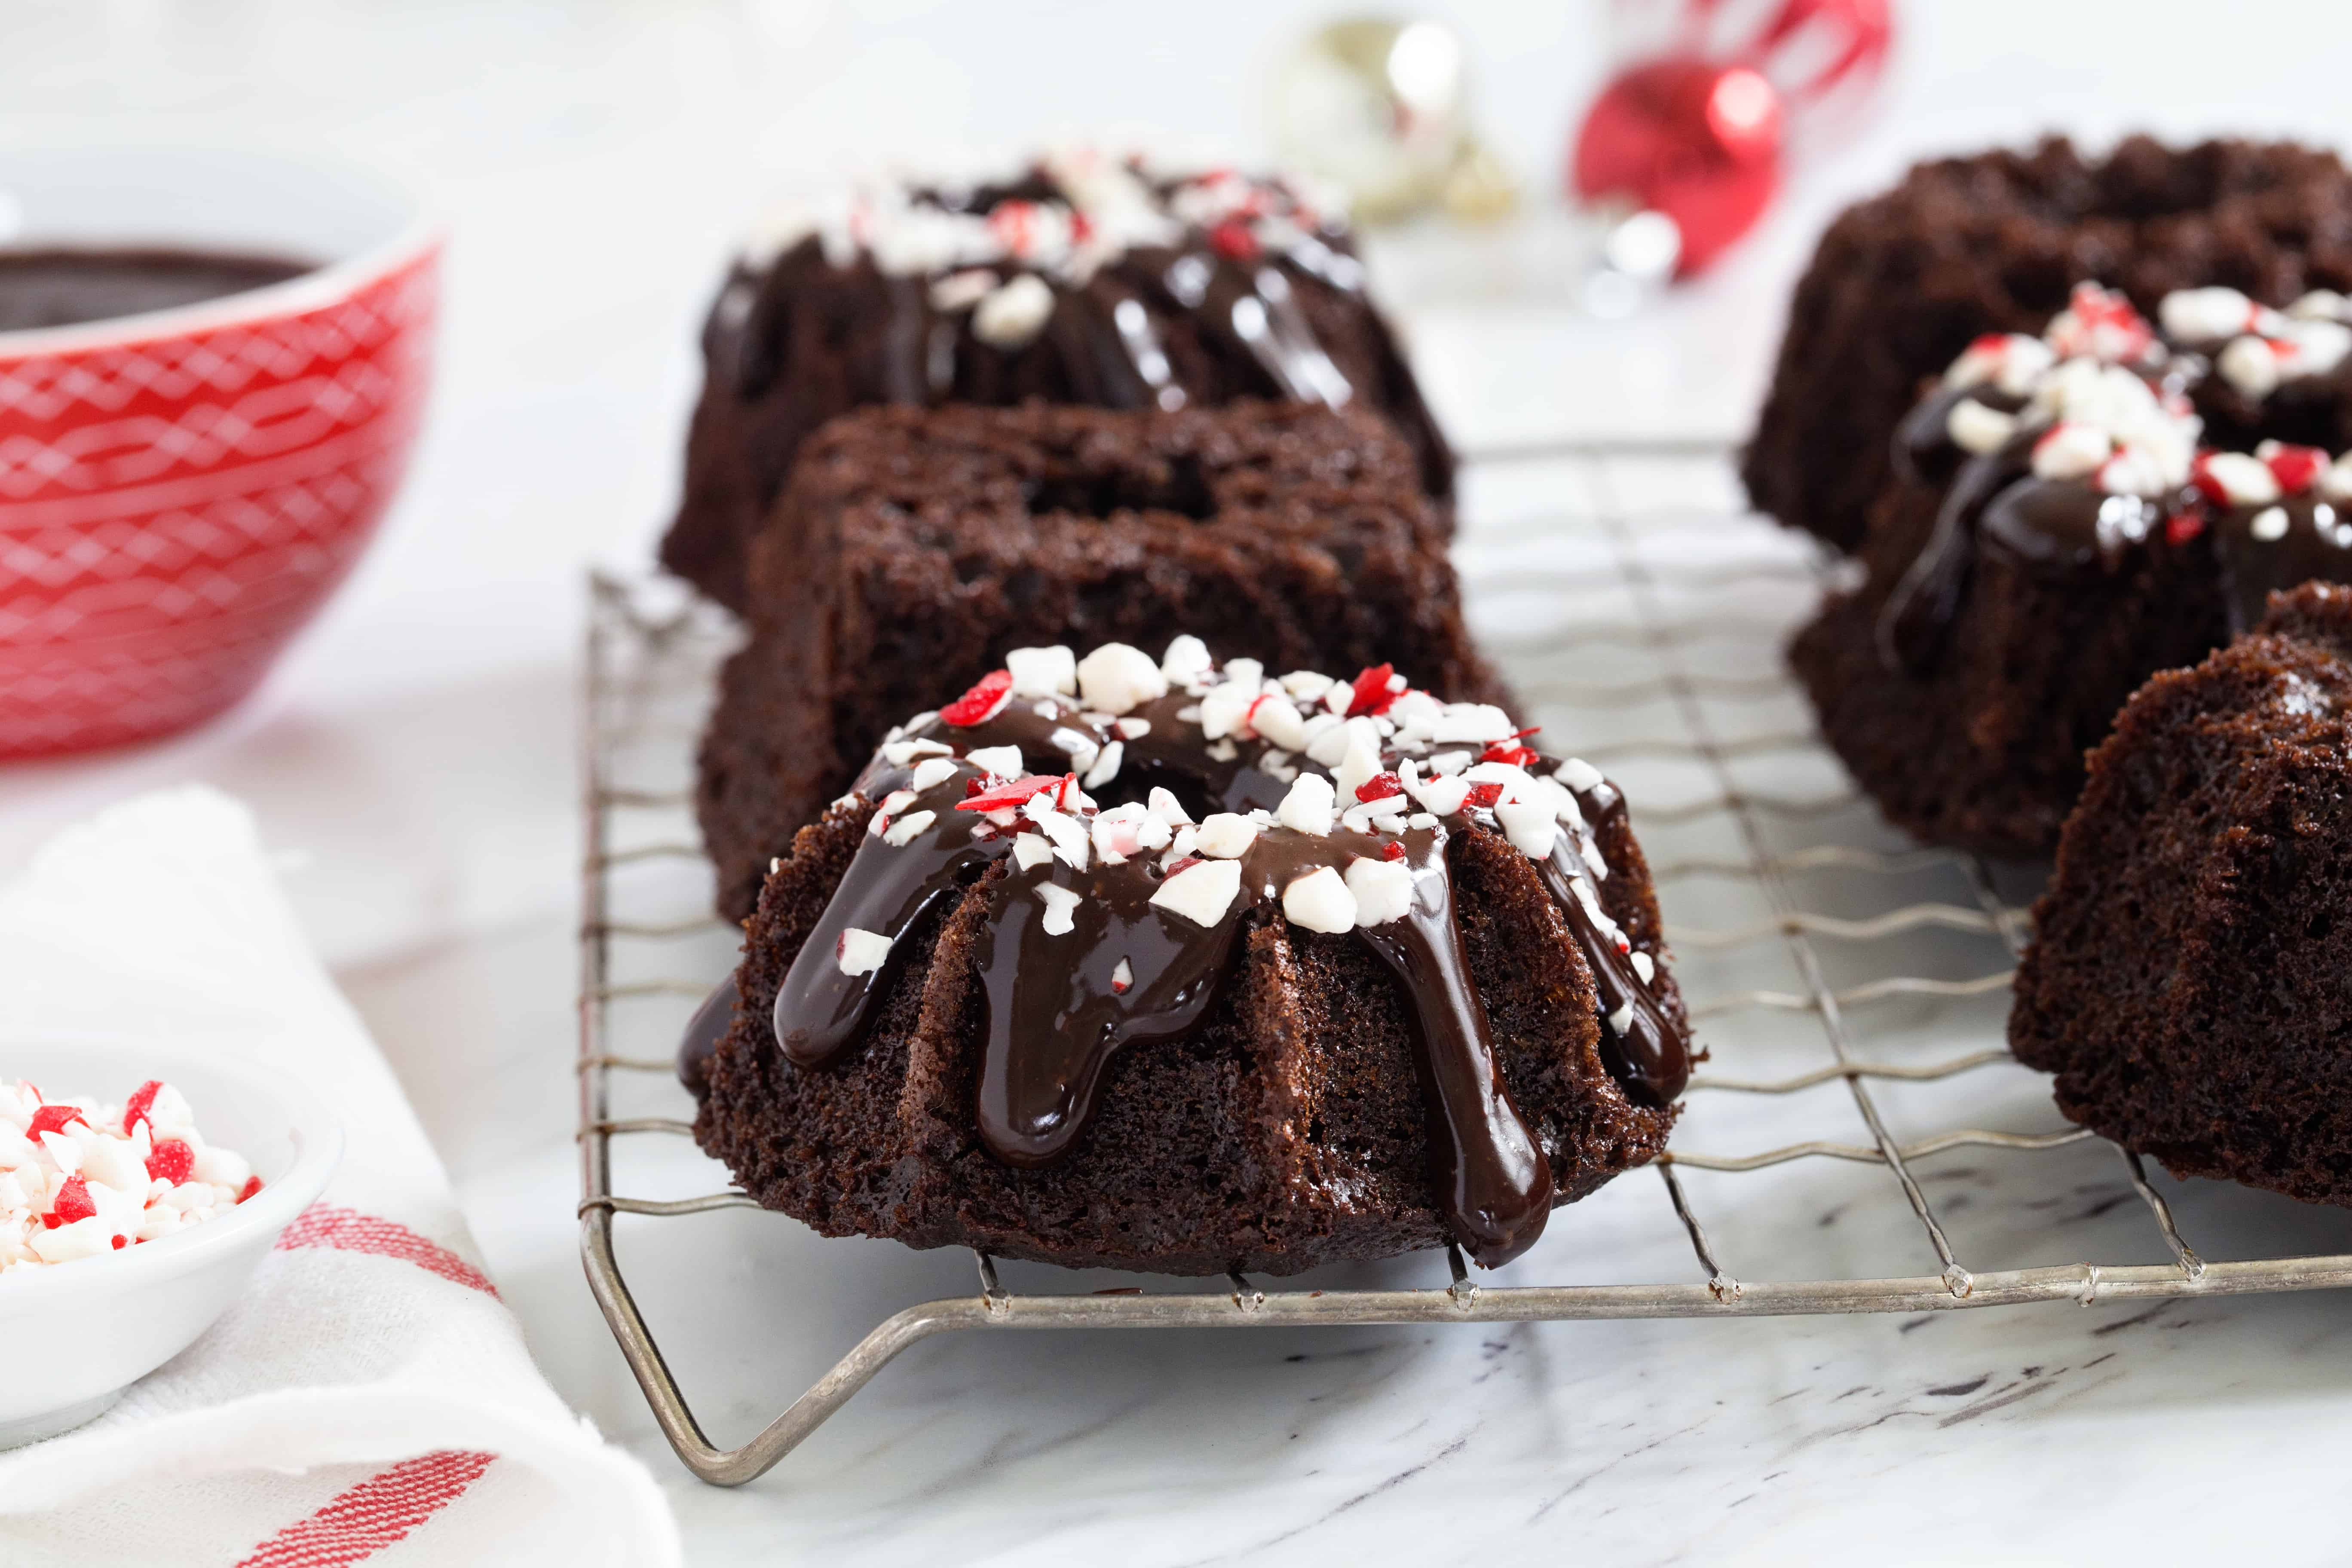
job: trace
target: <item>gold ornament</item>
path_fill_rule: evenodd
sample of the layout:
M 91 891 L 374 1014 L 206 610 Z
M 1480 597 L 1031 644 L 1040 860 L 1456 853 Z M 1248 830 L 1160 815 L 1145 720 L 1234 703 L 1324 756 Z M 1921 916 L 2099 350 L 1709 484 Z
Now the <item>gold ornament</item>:
M 1440 205 L 1456 217 L 1483 222 L 1509 214 L 1517 201 L 1517 183 L 1502 161 L 1478 142 L 1471 123 L 1465 56 L 1460 37 L 1440 22 L 1358 17 L 1331 22 L 1313 34 L 1285 62 L 1275 83 L 1274 115 L 1276 147 L 1284 162 L 1344 188 L 1360 221 L 1397 219 Z

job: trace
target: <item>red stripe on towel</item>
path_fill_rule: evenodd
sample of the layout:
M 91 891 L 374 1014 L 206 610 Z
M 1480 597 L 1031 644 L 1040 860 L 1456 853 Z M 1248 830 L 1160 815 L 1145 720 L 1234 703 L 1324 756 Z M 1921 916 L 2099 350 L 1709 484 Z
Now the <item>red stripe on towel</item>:
M 457 1254 L 394 1222 L 345 1208 L 314 1203 L 285 1228 L 275 1245 L 279 1249 L 322 1247 L 389 1257 L 410 1262 L 442 1278 L 497 1297 L 496 1288 L 483 1273 Z
M 442 1450 L 408 1459 L 344 1490 L 312 1515 L 278 1532 L 240 1561 L 236 1568 L 347 1568 L 399 1542 L 463 1494 L 496 1458 L 486 1452 Z

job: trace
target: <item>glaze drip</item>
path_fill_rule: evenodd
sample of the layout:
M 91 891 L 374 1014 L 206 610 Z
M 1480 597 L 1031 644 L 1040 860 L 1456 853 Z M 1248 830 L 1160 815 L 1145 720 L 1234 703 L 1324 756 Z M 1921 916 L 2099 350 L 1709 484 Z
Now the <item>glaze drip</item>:
M 1350 935 L 1393 975 L 1410 1017 L 1431 1130 L 1431 1176 L 1450 1231 L 1474 1258 L 1490 1268 L 1518 1255 L 1540 1235 L 1555 1190 L 1542 1142 L 1512 1105 L 1455 919 L 1447 846 L 1462 832 L 1500 833 L 1529 858 L 1596 981 L 1603 1060 L 1628 1091 L 1653 1104 L 1672 1100 L 1687 1079 L 1689 1044 L 1653 984 L 1655 968 L 1605 913 L 1597 830 L 1622 818 L 1622 799 L 1594 770 L 1525 749 L 1499 710 L 1439 704 L 1378 669 L 1349 684 L 1303 674 L 1271 682 L 1245 660 L 1218 668 L 1181 642 L 1160 670 L 1140 654 L 1087 677 L 1088 708 L 1065 678 L 1013 693 L 1009 671 L 891 735 L 843 805 L 871 812 L 847 873 L 792 963 L 773 1008 L 774 1035 L 794 1067 L 819 1068 L 862 1039 L 901 941 L 943 897 L 978 883 L 989 914 L 977 971 L 988 1016 L 977 1091 L 981 1142 L 1005 1164 L 1033 1169 L 1066 1157 L 1084 1132 L 1108 1070 L 1123 1049 L 1182 1036 L 1199 1024 L 1235 971 L 1244 928 L 1282 921 L 1291 942 Z M 1087 792 L 1117 788 L 1128 800 L 1104 808 Z

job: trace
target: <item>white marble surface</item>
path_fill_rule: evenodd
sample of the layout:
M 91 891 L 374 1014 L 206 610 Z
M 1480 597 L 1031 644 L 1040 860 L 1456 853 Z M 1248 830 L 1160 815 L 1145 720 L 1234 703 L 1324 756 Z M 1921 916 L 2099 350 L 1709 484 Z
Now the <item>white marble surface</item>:
M 696 318 L 727 236 L 763 191 L 859 157 L 1136 121 L 1255 146 L 1265 69 L 1276 41 L 1322 7 L 1204 0 L 1176 31 L 1155 8 L 1021 4 L 482 0 L 384 7 L 351 1 L 8 0 L 0 16 L 0 139 L 207 141 L 330 148 L 404 170 L 454 222 L 444 384 L 412 483 L 369 565 L 252 706 L 201 736 L 125 755 L 0 771 L 0 862 L 54 824 L 149 783 L 203 776 L 256 801 L 317 937 L 382 1038 L 452 1170 L 493 1268 L 560 1389 L 669 1479 L 695 1561 L 723 1564 L 828 1549 L 858 1560 L 1420 1561 L 1448 1547 L 1643 1563 L 1683 1558 L 2056 1562 L 2133 1548 L 2342 1561 L 2332 1445 L 2352 1400 L 2345 1301 L 2327 1296 L 1874 1319 L 951 1341 L 919 1347 L 767 1481 L 728 1494 L 689 1482 L 664 1450 L 582 1284 L 574 1249 L 570 1054 L 577 834 L 572 705 L 582 563 L 642 558 L 669 501 Z M 1566 432 L 1738 430 L 1760 383 L 1783 289 L 1822 215 L 1922 149 L 2065 126 L 2269 127 L 2337 142 L 2352 131 L 2322 5 L 2145 6 L 2133 12 L 2001 3 L 1914 7 L 1891 112 L 1812 162 L 1782 213 L 1721 275 L 1641 322 L 1599 329 L 1538 301 L 1400 300 L 1440 410 L 1466 442 Z M 966 1260 L 809 1238 L 764 1215 L 724 1215 L 645 1237 L 640 1273 L 684 1377 L 738 1441 L 891 1305 L 969 1287 Z M 1966 1257 L 2008 1263 L 2157 1256 L 2110 1154 L 2078 1147 L 2031 1158 L 2029 1184 L 1960 1158 L 1930 1185 Z M 1499 142 L 1540 178 L 1593 70 L 1591 5 L 1446 7 L 1473 37 Z M 1881 1173 L 1837 1166 L 1786 1188 L 1775 1230 L 1718 1223 L 1736 1274 L 1928 1267 Z M 1522 1279 L 1685 1279 L 1694 1266 L 1644 1173 L 1563 1215 Z M 2200 1184 L 2175 1192 L 2190 1237 L 2217 1254 L 2352 1249 L 2346 1219 Z M 1998 1072 L 1969 1090 L 2008 1126 L 2055 1125 L 2035 1085 Z M 1990 1020 L 1898 1017 L 1888 1049 L 1931 1049 Z M 1728 889 L 1675 889 L 1669 913 L 1694 926 L 1738 912 Z M 1701 1212 L 1750 1218 L 1751 1191 L 1694 1178 Z M 1754 1128 L 1702 1106 L 1689 1129 L 1734 1146 Z M 1794 1110 L 1851 1138 L 1853 1114 L 1832 1092 Z M 1890 1095 L 1891 1113 L 1930 1125 L 1927 1102 Z

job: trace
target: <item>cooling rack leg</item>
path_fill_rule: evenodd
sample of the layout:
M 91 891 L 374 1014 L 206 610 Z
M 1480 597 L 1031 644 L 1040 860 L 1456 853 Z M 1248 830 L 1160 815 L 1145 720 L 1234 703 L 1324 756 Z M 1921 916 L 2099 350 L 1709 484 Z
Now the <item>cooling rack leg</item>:
M 618 1269 L 614 1256 L 609 1215 L 598 1210 L 583 1216 L 583 1259 L 591 1288 L 667 1439 L 694 1475 L 709 1484 L 733 1487 L 757 1479 L 787 1456 L 908 1347 L 933 1335 L 982 1325 L 988 1310 L 981 1301 L 937 1301 L 903 1310 L 879 1324 L 786 1410 L 749 1442 L 734 1449 L 719 1449 L 709 1441 L 679 1389 Z

